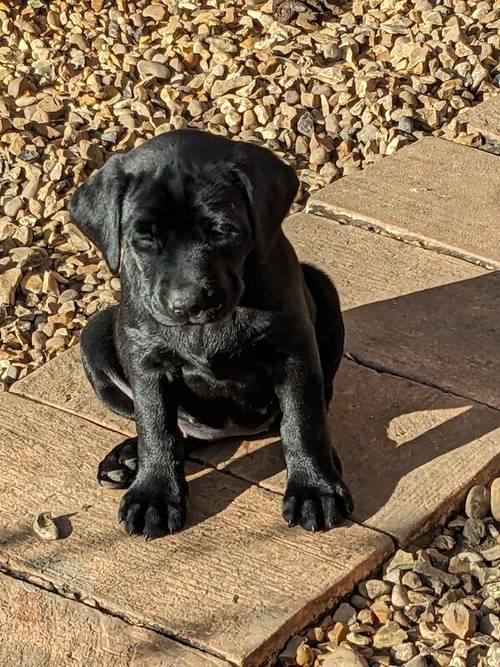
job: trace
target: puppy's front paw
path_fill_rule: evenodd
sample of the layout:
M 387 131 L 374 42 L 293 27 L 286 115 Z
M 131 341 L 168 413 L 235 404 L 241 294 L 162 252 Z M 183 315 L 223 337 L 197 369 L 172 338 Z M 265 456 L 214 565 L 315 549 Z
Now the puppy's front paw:
M 161 479 L 136 479 L 121 501 L 118 512 L 119 521 L 124 523 L 125 530 L 129 535 L 136 534 L 141 534 L 148 540 L 160 537 L 168 533 L 172 533 L 181 529 L 184 523 L 186 511 L 185 494 L 182 484 L 169 484 L 169 480 Z
M 289 480 L 283 503 L 283 516 L 289 526 L 298 524 L 308 531 L 314 531 L 324 529 L 328 529 L 341 522 L 353 511 L 353 502 L 350 492 L 340 477 L 332 475 L 332 479 L 318 479 L 312 483 L 294 479 Z

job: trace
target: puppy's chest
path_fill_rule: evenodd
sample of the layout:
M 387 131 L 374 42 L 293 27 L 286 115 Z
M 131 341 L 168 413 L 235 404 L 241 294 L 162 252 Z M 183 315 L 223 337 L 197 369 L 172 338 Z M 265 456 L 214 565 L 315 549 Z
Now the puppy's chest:
M 247 392 L 272 380 L 278 363 L 272 350 L 260 336 L 252 336 L 249 330 L 245 336 L 238 335 L 238 331 L 226 330 L 223 336 L 216 338 L 206 337 L 191 341 L 191 345 L 180 347 L 177 351 L 181 371 L 184 382 L 191 390 L 203 392 L 213 390 L 220 394 L 226 394 L 230 396 L 232 392 Z
M 260 346 L 248 346 L 246 347 L 229 351 L 200 354 L 192 353 L 183 357 L 180 362 L 182 375 L 185 383 L 192 388 L 209 386 L 225 386 L 229 391 L 233 388 L 248 387 L 271 378 L 275 367 L 266 351 Z

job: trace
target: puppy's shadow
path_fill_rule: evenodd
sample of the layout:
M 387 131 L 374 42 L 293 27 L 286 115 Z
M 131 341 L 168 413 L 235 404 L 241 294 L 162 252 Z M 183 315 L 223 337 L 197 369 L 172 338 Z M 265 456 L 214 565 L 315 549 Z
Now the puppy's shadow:
M 434 489 L 424 490 L 423 483 L 439 484 L 442 480 L 432 473 L 433 461 L 463 448 L 460 465 L 478 455 L 468 445 L 500 427 L 500 411 L 486 409 L 472 400 L 456 396 L 364 367 L 345 358 L 335 381 L 335 393 L 328 419 L 333 442 L 343 463 L 344 477 L 353 495 L 355 505 L 354 520 L 370 524 L 379 512 L 383 515 L 396 490 L 403 502 L 397 507 L 412 506 L 419 502 L 419 497 L 436 495 Z M 500 309 L 500 273 L 495 272 L 475 278 L 358 307 L 345 312 L 347 331 L 346 351 L 361 349 L 368 358 L 367 340 L 382 341 L 384 364 L 402 367 L 409 363 L 426 377 L 433 372 L 463 391 L 464 395 L 474 394 L 474 388 L 495 400 L 490 388 L 500 373 L 500 344 L 498 332 L 498 313 Z M 190 449 L 187 453 L 189 459 L 218 468 L 239 478 L 242 491 L 252 483 L 282 494 L 287 483 L 281 442 L 277 434 L 267 434 L 261 439 L 224 441 Z M 205 502 L 196 503 L 196 514 L 191 516 L 191 522 L 198 522 L 223 510 L 238 491 L 234 488 L 207 499 L 201 479 L 191 483 L 191 495 L 205 496 Z M 459 458 L 440 463 L 439 474 L 444 474 Z M 413 327 L 405 338 L 404 330 Z

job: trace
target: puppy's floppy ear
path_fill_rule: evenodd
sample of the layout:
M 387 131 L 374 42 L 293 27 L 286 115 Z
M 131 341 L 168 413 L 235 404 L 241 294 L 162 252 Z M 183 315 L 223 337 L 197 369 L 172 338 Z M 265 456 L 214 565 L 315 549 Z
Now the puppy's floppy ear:
M 117 273 L 120 263 L 120 248 L 122 201 L 124 192 L 127 186 L 127 179 L 121 167 L 122 157 L 118 155 L 110 158 L 103 167 L 96 172 L 76 190 L 69 203 L 69 210 L 77 225 L 85 234 L 103 253 L 109 267 L 113 273 Z
M 275 236 L 294 199 L 300 184 L 293 168 L 282 161 L 269 150 L 249 143 L 236 144 L 237 164 L 236 170 L 240 181 L 243 185 L 248 203 L 254 235 L 257 257 L 259 261 L 264 261 L 269 253 Z

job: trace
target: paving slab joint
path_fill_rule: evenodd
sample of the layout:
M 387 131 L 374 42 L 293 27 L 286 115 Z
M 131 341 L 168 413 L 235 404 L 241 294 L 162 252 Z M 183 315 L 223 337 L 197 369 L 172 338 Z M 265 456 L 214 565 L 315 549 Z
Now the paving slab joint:
M 396 378 L 407 380 L 434 389 L 443 393 L 463 400 L 472 401 L 477 404 L 500 413 L 497 407 L 491 405 L 476 398 L 455 392 L 450 389 L 408 374 L 403 374 L 369 360 L 364 359 L 357 355 L 351 352 L 345 352 L 344 357 L 357 364 L 375 371 L 379 373 L 387 374 Z
M 313 201 L 307 204 L 305 212 L 342 225 L 352 226 L 365 231 L 381 235 L 406 244 L 415 246 L 425 250 L 457 259 L 491 271 L 500 270 L 500 264 L 479 256 L 472 255 L 461 249 L 424 237 L 395 228 L 390 228 L 380 225 L 373 221 L 369 221 L 358 218 L 353 214 L 334 212 L 319 202 Z
M 22 582 L 27 583 L 42 591 L 46 591 L 72 601 L 83 605 L 98 612 L 118 619 L 124 622 L 131 627 L 142 627 L 156 633 L 188 648 L 195 649 L 201 653 L 215 657 L 225 661 L 229 664 L 237 667 L 237 665 L 225 656 L 215 651 L 207 651 L 206 647 L 202 647 L 190 643 L 183 638 L 166 632 L 155 627 L 134 621 L 126 615 L 118 613 L 103 606 L 93 599 L 89 598 L 84 598 L 76 591 L 62 590 L 57 588 L 49 581 L 35 575 L 30 575 L 20 570 L 16 571 L 10 567 L 5 563 L 0 563 L 0 574 Z

